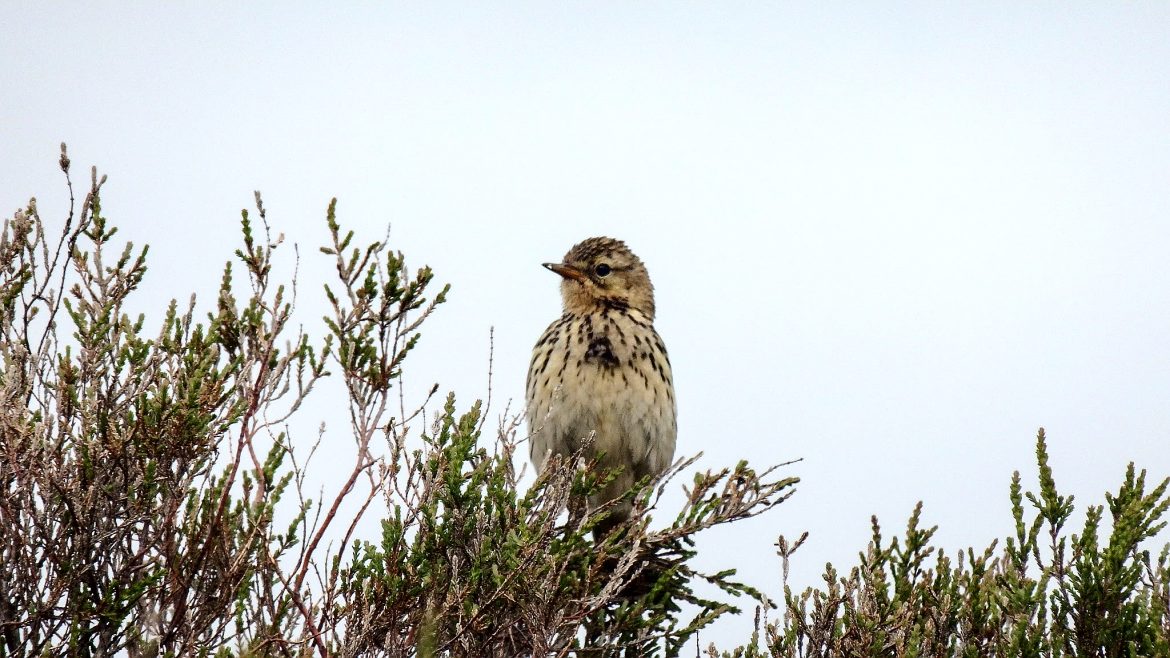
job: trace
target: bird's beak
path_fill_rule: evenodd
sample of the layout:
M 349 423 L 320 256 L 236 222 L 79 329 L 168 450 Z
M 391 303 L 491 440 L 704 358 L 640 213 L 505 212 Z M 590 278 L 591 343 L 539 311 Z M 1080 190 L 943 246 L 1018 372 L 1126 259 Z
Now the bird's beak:
M 543 263 L 544 267 L 566 279 L 572 279 L 585 284 L 588 279 L 587 275 L 576 268 L 562 263 Z

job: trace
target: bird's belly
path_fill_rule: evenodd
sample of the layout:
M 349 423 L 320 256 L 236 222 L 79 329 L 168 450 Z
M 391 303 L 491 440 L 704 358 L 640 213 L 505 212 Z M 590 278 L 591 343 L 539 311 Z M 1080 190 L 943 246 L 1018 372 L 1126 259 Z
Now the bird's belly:
M 570 454 L 584 447 L 587 455 L 593 458 L 603 454 L 602 463 L 632 466 L 639 474 L 660 472 L 668 466 L 673 456 L 676 430 L 673 395 L 667 395 L 664 385 L 653 386 L 657 379 L 640 376 L 635 369 L 622 374 L 618 369 L 586 363 L 571 374 L 567 372 L 554 396 L 543 425 L 533 434 L 534 452 L 543 453 Z

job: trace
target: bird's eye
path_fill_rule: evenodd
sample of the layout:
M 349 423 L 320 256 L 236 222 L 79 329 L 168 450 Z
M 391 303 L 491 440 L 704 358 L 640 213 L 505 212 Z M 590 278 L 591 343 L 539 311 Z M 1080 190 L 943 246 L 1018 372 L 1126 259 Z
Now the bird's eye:
M 599 277 L 604 277 L 608 276 L 612 272 L 611 267 L 607 264 L 602 263 L 595 267 L 595 274 Z

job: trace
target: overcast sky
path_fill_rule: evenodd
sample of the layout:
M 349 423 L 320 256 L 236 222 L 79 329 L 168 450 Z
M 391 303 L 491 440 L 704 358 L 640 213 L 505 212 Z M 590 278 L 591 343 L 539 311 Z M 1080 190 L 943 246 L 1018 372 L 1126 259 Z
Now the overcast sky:
M 46 219 L 60 220 L 67 198 L 56 163 L 58 143 L 68 142 L 78 179 L 94 163 L 110 176 L 103 207 L 127 239 L 150 244 L 153 269 L 138 300 L 144 311 L 197 291 L 209 309 L 223 264 L 236 246 L 239 213 L 261 189 L 273 224 L 309 258 L 325 239 L 324 208 L 337 195 L 341 220 L 372 241 L 391 225 L 391 245 L 452 284 L 451 301 L 435 316 L 407 370 L 414 389 L 437 382 L 467 404 L 486 393 L 489 329 L 495 329 L 494 401 L 521 400 L 530 346 L 560 310 L 556 277 L 540 267 L 586 236 L 623 238 L 646 262 L 658 292 L 658 328 L 670 351 L 679 396 L 679 454 L 705 453 L 703 467 L 804 459 L 787 470 L 804 479 L 796 496 L 777 510 L 702 542 L 704 565 L 738 567 L 769 594 L 780 595 L 774 538 L 812 533 L 792 568 L 795 586 L 815 585 L 824 563 L 853 564 L 876 513 L 893 535 L 919 499 L 947 550 L 986 543 L 1011 531 L 1007 489 L 1014 468 L 1034 483 L 1034 431 L 1047 427 L 1057 482 L 1083 506 L 1119 484 L 1130 460 L 1161 478 L 1170 473 L 1170 4 L 1162 3 L 815 3 L 414 4 L 355 7 L 277 3 L 258 8 L 204 3 L 7 3 L 0 12 L 0 200 L 7 215 L 35 195 Z M 726 646 L 746 639 L 746 620 L 704 634 Z M 343 420 L 326 418 L 333 439 L 347 446 Z

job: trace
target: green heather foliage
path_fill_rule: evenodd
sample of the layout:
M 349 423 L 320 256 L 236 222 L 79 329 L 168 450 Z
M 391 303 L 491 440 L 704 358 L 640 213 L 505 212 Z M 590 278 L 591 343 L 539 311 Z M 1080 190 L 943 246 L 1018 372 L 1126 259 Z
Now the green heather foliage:
M 712 647 L 710 656 L 1013 656 L 1170 656 L 1170 545 L 1153 556 L 1144 544 L 1167 525 L 1161 520 L 1170 505 L 1167 479 L 1148 490 L 1145 472 L 1137 473 L 1131 464 L 1117 493 L 1105 495 L 1111 528 L 1102 528 L 1104 506 L 1089 506 L 1081 533 L 1068 536 L 1063 530 L 1074 509 L 1072 497 L 1059 495 L 1049 463 L 1044 429 L 1036 436 L 1040 492 L 1023 494 L 1018 471 L 1014 474 L 1010 491 L 1015 532 L 1002 543 L 994 542 L 981 552 L 970 549 L 951 556 L 929 544 L 936 528 L 921 529 L 921 503 L 913 511 L 903 537 L 884 542 L 877 520 L 872 520 L 873 540 L 846 576 L 827 565 L 824 588 L 810 588 L 798 594 L 785 585 L 782 619 L 763 623 L 757 614 L 757 632 L 750 645 L 722 655 Z M 803 539 L 790 543 L 782 537 L 778 544 L 786 575 L 790 558 Z
M 134 292 L 147 273 L 147 251 L 119 241 L 101 206 L 102 179 L 93 172 L 85 199 L 75 201 L 64 146 L 59 160 L 70 195 L 69 215 L 57 230 L 43 223 L 34 200 L 5 221 L 0 244 L 0 656 L 653 656 L 697 652 L 701 630 L 745 600 L 756 606 L 757 631 L 745 646 L 717 656 L 1170 656 L 1170 549 L 1148 553 L 1169 504 L 1166 480 L 1152 487 L 1132 468 L 1105 506 L 1091 507 L 1080 534 L 1065 533 L 1074 502 L 1056 489 L 1042 430 L 1037 440 L 1040 492 L 1024 494 L 1017 473 L 1011 489 L 1015 530 L 1001 545 L 949 555 L 929 544 L 935 529 L 921 529 L 921 507 L 915 509 L 904 536 L 886 541 L 874 519 L 872 542 L 847 575 L 827 566 L 824 586 L 796 593 L 786 584 L 789 561 L 804 539 L 777 541 L 786 576 L 780 603 L 735 580 L 734 570 L 699 574 L 692 565 L 696 532 L 760 514 L 789 498 L 797 480 L 744 464 L 686 477 L 687 500 L 677 512 L 660 509 L 662 490 L 694 465 L 689 459 L 637 490 L 632 517 L 599 544 L 590 535 L 608 510 L 588 510 L 582 500 L 608 478 L 580 455 L 559 459 L 528 487 L 519 484 L 525 449 L 518 419 L 507 414 L 488 432 L 488 405 L 446 400 L 407 405 L 397 384 L 423 325 L 448 294 L 426 267 L 413 271 L 382 242 L 359 246 L 329 205 L 321 254 L 332 266 L 331 280 L 307 288 L 272 273 L 297 261 L 276 259 L 282 239 L 272 236 L 262 202 L 241 217 L 242 244 L 225 267 L 214 305 L 172 302 L 154 328 L 131 311 Z M 320 291 L 327 315 L 315 334 L 296 313 L 298 290 Z M 324 442 L 353 465 L 324 483 L 314 452 Z M 323 395 L 345 400 L 328 419 L 310 417 L 307 398 Z M 303 436 L 324 419 L 331 430 Z
M 407 406 L 396 386 L 422 325 L 446 296 L 427 267 L 411 272 L 400 255 L 381 242 L 358 246 L 329 205 L 321 254 L 336 274 L 319 289 L 327 314 L 316 336 L 294 319 L 299 287 L 274 277 L 281 239 L 272 235 L 258 194 L 255 212 L 241 215 L 242 245 L 227 264 L 211 311 L 171 301 L 157 328 L 130 312 L 132 295 L 146 274 L 147 250 L 120 241 L 100 202 L 105 178 L 93 173 L 84 200 L 75 200 L 64 146 L 59 161 L 71 197 L 68 217 L 55 231 L 42 221 L 34 199 L 5 222 L 0 240 L 0 621 L 0 656 L 225 656 L 652 655 L 675 652 L 745 595 L 756 606 L 766 599 L 727 573 L 701 574 L 691 568 L 695 532 L 753 516 L 784 502 L 797 480 L 743 465 L 692 476 L 685 505 L 664 529 L 649 530 L 648 517 L 667 483 L 694 462 L 685 462 L 638 492 L 632 517 L 599 546 L 588 538 L 607 510 L 586 510 L 581 501 L 607 478 L 579 455 L 561 459 L 529 487 L 518 485 L 519 418 L 504 419 L 496 432 L 485 432 L 486 410 L 479 402 L 461 408 L 450 395 L 439 409 Z M 345 401 L 330 420 L 344 429 L 300 437 L 324 419 L 306 417 L 305 399 L 329 391 Z M 313 452 L 326 441 L 333 456 L 349 454 L 353 468 L 320 485 Z M 719 600 L 704 598 L 691 589 L 698 578 L 712 583 Z

